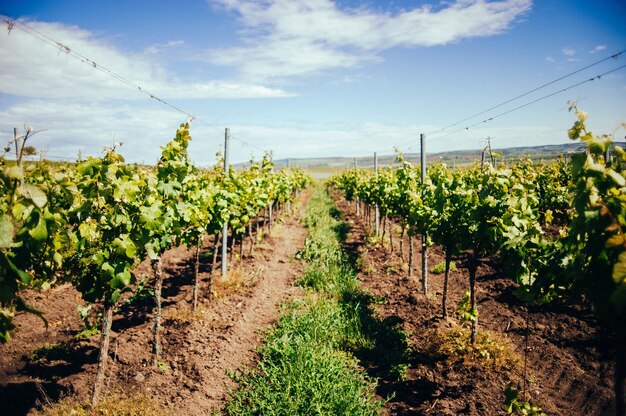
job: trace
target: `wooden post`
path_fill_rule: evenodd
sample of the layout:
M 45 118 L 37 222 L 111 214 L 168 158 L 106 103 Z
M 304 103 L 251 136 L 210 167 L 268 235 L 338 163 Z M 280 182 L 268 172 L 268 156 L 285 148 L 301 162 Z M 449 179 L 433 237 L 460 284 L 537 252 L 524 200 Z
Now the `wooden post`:
M 223 225 L 222 236 L 222 280 L 227 280 L 227 260 L 228 238 L 228 223 L 226 220 Z M 228 160 L 229 152 L 230 129 L 226 127 L 225 132 L 224 162 L 224 168 L 225 182 L 228 178 L 229 170 L 229 164 Z
M 17 128 L 14 128 L 14 139 L 16 158 L 16 164 L 18 165 L 20 173 L 20 191 L 23 187 L 24 181 L 24 173 L 22 160 L 23 154 L 23 150 L 25 142 L 28 136 L 28 130 L 25 137 L 18 138 L 17 132 Z M 22 150 L 20 150 L 20 142 L 19 144 L 20 139 L 22 140 L 21 147 Z
M 427 247 L 426 243 L 427 239 L 427 234 L 424 232 L 422 235 L 422 290 L 425 296 L 427 294 L 428 280 Z M 421 156 L 421 176 L 422 186 L 426 185 L 425 184 L 426 176 L 426 159 L 425 146 L 426 138 L 424 134 L 420 134 Z
M 105 301 L 103 309 L 103 314 L 101 326 L 102 330 L 101 335 L 99 356 L 98 359 L 98 365 L 95 384 L 92 396 L 92 406 L 98 403 L 104 383 L 106 372 L 108 357 L 108 352 L 110 340 L 110 333 L 112 324 L 113 306 L 110 302 Z

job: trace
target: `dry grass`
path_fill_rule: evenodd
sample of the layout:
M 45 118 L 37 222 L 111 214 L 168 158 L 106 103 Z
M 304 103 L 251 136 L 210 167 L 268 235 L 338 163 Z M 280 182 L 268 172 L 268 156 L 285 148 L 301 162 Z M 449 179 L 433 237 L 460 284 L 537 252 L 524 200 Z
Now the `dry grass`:
M 257 266 L 237 265 L 228 271 L 227 280 L 225 281 L 221 280 L 221 273 L 214 274 L 213 296 L 218 298 L 242 291 L 255 286 L 260 280 L 265 270 L 264 266 Z
M 270 235 L 274 238 L 280 239 L 280 238 L 284 237 L 285 233 L 284 219 L 282 218 L 278 218 L 272 226 Z
M 163 311 L 163 316 L 164 320 L 174 321 L 178 323 L 196 323 L 204 326 L 208 326 L 215 321 L 215 316 L 211 309 L 202 304 L 199 304 L 195 312 L 190 307 L 186 307 L 179 309 L 167 309 Z
M 462 363 L 466 365 L 473 365 L 477 364 L 488 370 L 498 371 L 505 370 L 518 372 L 520 369 L 521 357 L 515 352 L 514 347 L 510 340 L 484 330 L 478 332 L 474 346 L 470 342 L 470 329 L 456 325 L 451 328 L 442 328 L 435 330 L 429 335 L 423 348 L 426 354 L 434 358 L 444 358 L 449 364 Z
M 174 416 L 174 413 L 162 407 L 157 401 L 152 398 L 142 394 L 136 394 L 129 397 L 125 397 L 118 393 L 114 393 L 104 397 L 96 406 L 92 407 L 85 403 L 72 398 L 65 399 L 55 404 L 45 406 L 43 410 L 35 413 L 36 416 L 66 416 L 70 415 L 81 416 Z

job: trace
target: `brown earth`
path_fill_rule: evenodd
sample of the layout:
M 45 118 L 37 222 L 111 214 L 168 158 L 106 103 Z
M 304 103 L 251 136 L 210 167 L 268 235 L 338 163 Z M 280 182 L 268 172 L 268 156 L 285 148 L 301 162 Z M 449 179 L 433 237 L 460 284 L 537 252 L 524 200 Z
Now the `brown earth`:
M 153 396 L 165 406 L 182 415 L 204 415 L 221 410 L 227 397 L 228 389 L 236 386 L 226 372 L 254 365 L 263 333 L 278 317 L 281 303 L 298 294 L 300 289 L 292 284 L 301 272 L 300 263 L 293 260 L 293 256 L 303 245 L 305 231 L 296 218 L 299 212 L 294 216 L 282 215 L 269 236 L 256 246 L 253 256 L 248 255 L 248 241 L 243 259 L 235 260 L 228 284 L 220 282 L 219 267 L 214 274 L 214 299 L 209 300 L 205 289 L 209 278 L 211 245 L 207 243 L 200 264 L 201 290 L 198 312 L 194 315 L 191 310 L 193 275 L 193 251 L 181 246 L 169 251 L 163 257 L 164 285 L 162 341 L 164 351 L 156 369 L 150 366 L 152 307 L 151 298 L 130 304 L 121 302 L 114 317 L 105 391 L 128 395 L 137 392 Z M 80 340 L 73 337 L 84 328 L 75 305 L 84 303 L 71 285 L 63 285 L 44 292 L 28 292 L 26 300 L 37 309 L 43 311 L 50 324 L 47 330 L 38 318 L 29 314 L 19 314 L 14 321 L 18 327 L 10 343 L 0 346 L 0 415 L 24 415 L 41 406 L 67 396 L 88 401 L 95 377 L 99 335 Z M 136 275 L 148 274 L 149 264 L 144 262 L 136 269 Z M 305 192 L 300 203 L 305 206 L 310 193 Z
M 428 297 L 421 294 L 421 242 L 415 241 L 414 277 L 408 278 L 408 267 L 399 256 L 399 236 L 394 232 L 394 253 L 390 249 L 389 239 L 385 238 L 384 246 L 364 243 L 370 233 L 364 217 L 355 215 L 355 206 L 334 193 L 336 202 L 350 228 L 345 244 L 347 251 L 358 261 L 363 289 L 386 300 L 375 308 L 380 319 L 398 323 L 409 336 L 411 350 L 409 367 L 404 380 L 396 381 L 387 377 L 375 363 L 364 363 L 371 375 L 379 378 L 378 394 L 383 398 L 396 395 L 387 402 L 386 413 L 397 415 L 421 414 L 436 415 L 505 415 L 504 392 L 509 380 L 521 386 L 524 372 L 492 371 L 475 364 L 453 363 L 435 358 L 425 348 L 436 329 L 451 328 L 455 310 L 464 292 L 469 286 L 468 270 L 460 268 L 450 274 L 448 312 L 452 319 L 441 320 L 441 297 L 443 286 L 443 274 L 430 274 Z M 497 269 L 497 264 L 488 262 L 480 267 L 477 274 L 477 300 L 479 311 L 479 327 L 509 341 L 519 356 L 523 367 L 527 313 L 528 321 L 527 367 L 530 381 L 528 398 L 550 415 L 614 415 L 612 383 L 613 375 L 611 340 L 588 309 L 567 305 L 526 308 L 514 295 L 515 284 Z M 428 262 L 431 267 L 445 259 L 440 247 L 431 247 Z M 404 237 L 404 258 L 407 258 L 408 237 Z

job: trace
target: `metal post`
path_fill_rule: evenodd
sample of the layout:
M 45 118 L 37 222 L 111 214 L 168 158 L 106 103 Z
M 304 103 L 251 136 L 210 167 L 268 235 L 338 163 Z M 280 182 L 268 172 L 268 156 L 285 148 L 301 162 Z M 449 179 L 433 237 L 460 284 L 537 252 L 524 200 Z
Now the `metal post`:
M 271 233 L 271 230 L 273 218 L 273 205 L 274 201 L 270 199 L 269 204 L 269 219 L 268 232 Z M 272 165 L 271 172 L 273 173 L 274 168 L 273 167 L 273 152 L 274 151 L 270 150 L 269 154 Z
M 379 207 L 377 203 L 375 205 L 375 235 L 378 237 L 380 234 L 380 218 Z M 374 164 L 375 176 L 378 180 L 378 161 L 377 154 L 378 153 L 374 152 Z
M 424 232 L 422 236 L 422 290 L 425 295 L 427 294 L 428 278 L 427 246 L 426 244 L 427 238 L 427 234 Z M 420 134 L 421 158 L 421 177 L 422 185 L 424 186 L 426 179 L 426 151 L 425 146 L 426 142 L 426 138 L 424 134 Z
M 223 225 L 222 238 L 222 280 L 227 280 L 227 256 L 228 234 L 228 223 L 226 220 Z M 224 161 L 224 166 L 225 182 L 228 178 L 229 170 L 229 164 L 228 159 L 229 153 L 230 129 L 226 127 L 225 132 Z
M 358 195 L 357 194 L 355 199 L 356 207 L 356 215 L 359 216 L 360 216 L 360 200 Z M 358 169 L 357 160 L 356 156 L 354 159 L 354 168 L 355 170 Z

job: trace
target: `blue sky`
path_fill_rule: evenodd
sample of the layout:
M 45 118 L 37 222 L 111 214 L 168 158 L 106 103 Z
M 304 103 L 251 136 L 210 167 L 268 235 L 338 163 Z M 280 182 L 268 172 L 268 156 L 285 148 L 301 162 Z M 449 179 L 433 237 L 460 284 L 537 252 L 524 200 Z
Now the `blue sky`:
M 564 143 L 574 116 L 567 112 L 567 100 L 577 100 L 581 108 L 590 113 L 589 125 L 596 134 L 610 134 L 621 139 L 626 133 L 626 68 L 467 130 L 461 129 L 510 109 L 626 64 L 626 53 L 513 102 L 443 131 L 446 126 L 626 49 L 626 6 L 623 1 L 500 0 L 414 1 L 379 1 L 281 0 L 107 1 L 0 1 L 0 13 L 25 24 L 196 117 L 191 126 L 193 160 L 200 164 L 211 164 L 223 144 L 224 128 L 231 128 L 233 162 L 260 156 L 262 149 L 273 150 L 275 158 L 391 154 L 396 146 L 405 151 L 415 151 L 419 133 L 427 133 L 429 151 L 481 148 L 487 136 L 495 147 Z M 80 149 L 83 155 L 98 155 L 103 147 L 120 141 L 125 144 L 119 149 L 129 162 L 154 163 L 161 149 L 187 117 L 30 35 L 19 24 L 9 32 L 6 23 L 0 33 L 0 141 L 8 142 L 15 127 L 29 126 L 40 131 L 31 144 L 45 150 L 50 158 L 74 158 Z

